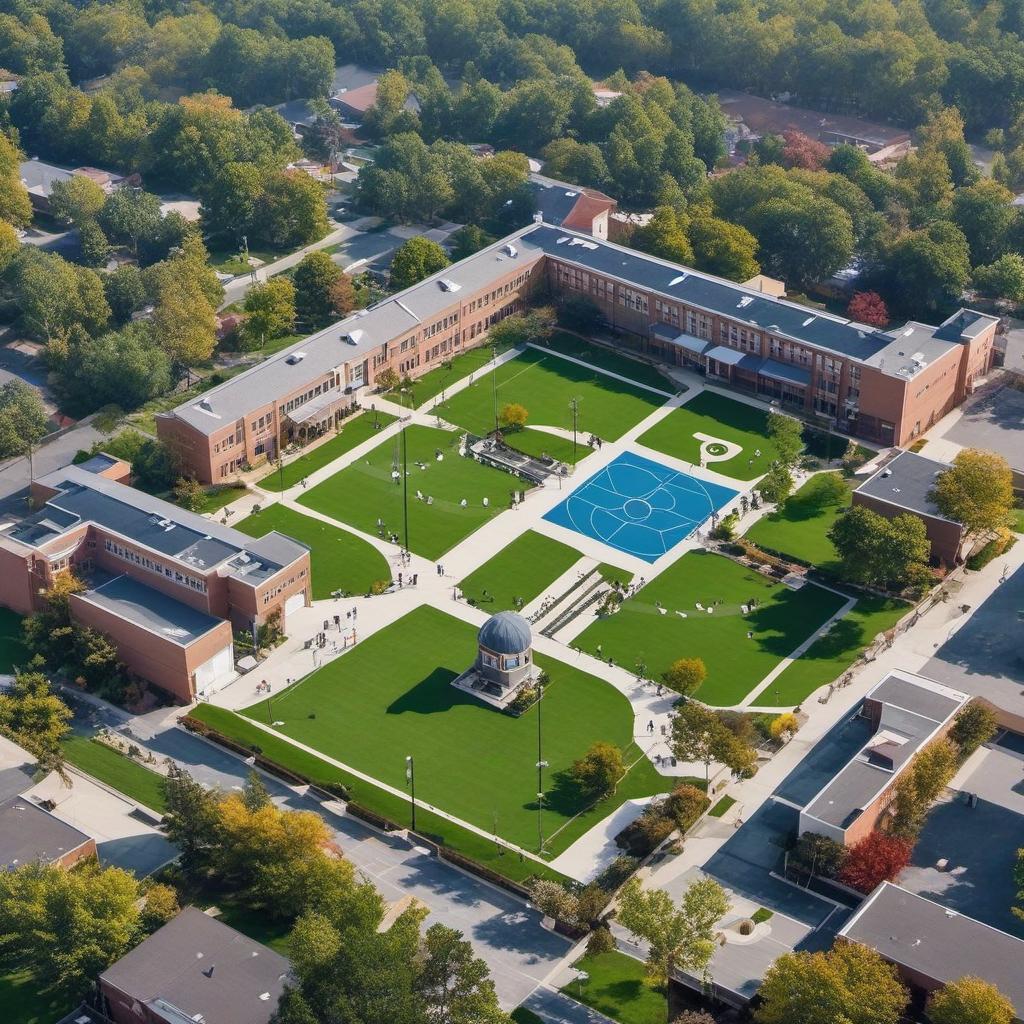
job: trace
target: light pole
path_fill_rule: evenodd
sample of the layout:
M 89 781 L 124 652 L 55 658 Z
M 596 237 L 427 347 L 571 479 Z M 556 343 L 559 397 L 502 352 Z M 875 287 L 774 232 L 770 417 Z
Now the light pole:
M 538 774 L 537 793 L 538 815 L 538 827 L 539 853 L 543 854 L 544 848 L 543 825 L 542 817 L 544 793 L 543 782 L 543 769 L 549 765 L 543 758 L 542 749 L 542 701 L 544 693 L 543 684 L 538 684 L 537 717 L 537 761 L 536 765 Z
M 577 450 L 577 436 L 579 399 L 575 397 L 570 400 L 570 406 L 573 418 L 573 463 L 575 466 Z
M 404 544 L 405 551 L 409 551 L 408 482 L 407 455 L 407 436 L 408 422 L 402 428 L 402 474 L 403 508 Z M 402 388 L 403 396 L 408 395 L 410 403 L 410 420 L 412 416 L 413 403 L 412 388 Z
M 497 349 L 496 342 L 492 341 L 491 345 L 492 349 L 492 393 L 493 397 L 494 429 L 496 435 L 499 430 L 497 387 L 496 375 L 497 369 Z
M 412 755 L 408 755 L 405 759 L 406 763 L 406 781 L 411 793 L 411 825 L 412 831 L 416 831 L 416 807 L 414 759 Z

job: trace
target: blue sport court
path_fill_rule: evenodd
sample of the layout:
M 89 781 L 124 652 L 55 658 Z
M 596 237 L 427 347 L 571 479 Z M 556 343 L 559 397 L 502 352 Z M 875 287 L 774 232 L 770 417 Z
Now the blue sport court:
M 683 474 L 628 451 L 585 481 L 567 498 L 548 513 L 544 519 L 652 563 L 670 550 L 737 495 L 737 491 L 702 479 L 696 475 Z

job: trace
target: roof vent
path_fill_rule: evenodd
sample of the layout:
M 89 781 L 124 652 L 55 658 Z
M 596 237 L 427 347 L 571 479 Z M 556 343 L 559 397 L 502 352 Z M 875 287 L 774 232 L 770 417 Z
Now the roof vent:
M 359 329 L 355 329 L 347 333 L 341 335 L 342 340 L 352 345 L 358 345 L 365 335 L 365 332 Z
M 688 275 L 684 273 L 684 274 L 674 277 L 669 283 L 669 287 L 672 287 L 683 282 L 687 277 Z
M 737 308 L 743 308 L 753 302 L 753 296 L 743 296 L 737 305 Z
M 810 316 L 802 322 L 801 326 L 806 327 L 813 323 L 816 318 L 815 316 Z
M 443 291 L 450 292 L 456 292 L 461 289 L 461 285 L 450 279 L 440 279 L 439 285 Z
M 510 257 L 514 258 L 518 256 L 518 251 L 515 246 L 510 243 L 504 246 L 503 249 L 504 253 Z
M 212 405 L 209 399 L 204 397 L 200 399 L 199 403 L 198 403 L 201 408 L 207 411 L 212 411 Z
M 887 468 L 882 471 L 882 477 L 885 478 L 892 476 L 892 470 L 889 468 Z
M 305 357 L 307 353 L 300 351 L 292 353 L 286 357 L 286 362 L 290 365 L 295 365 L 301 362 Z

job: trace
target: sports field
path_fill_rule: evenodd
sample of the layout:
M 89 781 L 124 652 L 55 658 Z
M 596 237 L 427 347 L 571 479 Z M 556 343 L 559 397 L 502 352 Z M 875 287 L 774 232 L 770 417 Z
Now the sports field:
M 701 442 L 693 435 L 699 433 L 739 445 L 743 451 L 731 458 L 707 463 L 709 469 L 739 480 L 751 480 L 765 473 L 778 454 L 767 432 L 768 413 L 763 409 L 705 391 L 666 416 L 639 437 L 639 444 L 699 466 Z
M 527 531 L 508 545 L 465 578 L 459 585 L 466 599 L 478 604 L 487 612 L 521 608 L 539 596 L 543 590 L 564 573 L 581 558 L 580 552 L 565 544 L 533 531 Z
M 537 850 L 537 708 L 516 720 L 451 687 L 450 683 L 476 656 L 475 628 L 426 605 L 410 613 L 273 700 L 273 719 L 284 721 L 278 730 L 386 783 L 405 789 L 405 756 L 414 756 L 417 797 L 528 849 Z M 631 741 L 634 717 L 627 699 L 607 683 L 561 662 L 538 658 L 538 664 L 549 672 L 551 682 L 543 700 L 543 756 L 550 766 L 545 772 L 545 803 L 542 820 L 548 850 L 556 855 L 625 800 L 665 790 L 665 784 Z M 625 749 L 628 763 L 641 759 L 608 800 L 575 818 L 587 806 L 564 773 L 596 739 L 609 741 Z M 261 703 L 244 712 L 252 719 L 266 722 L 269 710 Z
M 573 644 L 590 653 L 599 654 L 632 671 L 642 662 L 649 677 L 656 679 L 679 657 L 701 657 L 709 675 L 695 695 L 706 703 L 723 707 L 737 704 L 784 658 L 790 654 L 844 604 L 843 597 L 810 584 L 797 592 L 725 557 L 700 551 L 690 551 L 623 604 L 618 612 L 589 626 Z M 741 605 L 757 602 L 755 609 L 744 615 Z M 696 608 L 698 602 L 705 608 L 715 606 L 712 613 Z
M 395 416 L 376 410 L 367 410 L 345 422 L 339 433 L 334 437 L 283 466 L 280 470 L 276 468 L 259 480 L 259 486 L 265 490 L 278 491 L 293 486 L 313 472 L 328 464 L 372 437 L 379 431 L 394 421 Z
M 507 440 L 513 446 L 532 455 L 544 451 L 564 461 L 572 460 L 572 440 L 535 429 L 541 426 L 557 428 L 571 433 L 574 423 L 569 401 L 578 399 L 577 431 L 580 440 L 592 434 L 608 440 L 616 439 L 664 403 L 664 397 L 561 358 L 528 348 L 522 355 L 501 365 L 497 371 L 497 407 L 499 412 L 506 403 L 523 405 L 529 413 L 526 430 L 508 434 Z M 495 428 L 495 398 L 491 372 L 481 374 L 472 384 L 432 409 L 435 414 L 476 434 L 484 435 Z M 580 459 L 590 452 L 584 443 L 576 450 Z
M 411 550 L 430 559 L 438 557 L 510 505 L 511 492 L 523 484 L 507 474 L 458 455 L 459 433 L 415 424 L 406 429 L 407 439 L 409 541 Z M 359 460 L 301 496 L 300 503 L 373 535 L 403 534 L 403 488 L 401 484 L 402 437 L 401 433 L 373 449 L 365 459 Z
M 754 524 L 746 535 L 749 540 L 761 547 L 825 569 L 832 569 L 837 563 L 837 551 L 826 535 L 838 517 L 852 503 L 852 489 L 837 473 L 814 475 L 777 509 Z M 833 483 L 836 479 L 842 482 L 842 491 L 835 490 Z
M 334 591 L 342 590 L 352 594 L 367 594 L 374 582 L 391 580 L 391 570 L 385 557 L 362 538 L 279 504 L 274 504 L 234 525 L 249 536 L 259 537 L 275 529 L 311 548 L 312 596 L 316 600 L 329 598 Z

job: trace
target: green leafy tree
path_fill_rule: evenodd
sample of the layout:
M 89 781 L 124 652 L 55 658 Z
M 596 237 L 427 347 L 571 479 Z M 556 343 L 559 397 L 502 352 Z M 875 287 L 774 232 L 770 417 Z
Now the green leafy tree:
M 855 505 L 842 514 L 833 525 L 828 534 L 840 557 L 842 577 L 852 582 L 872 585 L 890 582 L 903 586 L 925 564 L 930 552 L 930 545 L 923 522 L 916 515 L 902 514 L 890 520 L 863 506 Z
M 995 985 L 981 978 L 966 976 L 941 987 L 930 999 L 927 1008 L 928 1019 L 934 1024 L 1011 1024 L 1015 1018 L 1014 1006 Z
M 581 792 L 588 798 L 602 798 L 613 792 L 618 782 L 626 772 L 621 749 L 613 744 L 602 741 L 595 741 L 588 749 L 582 758 L 575 761 L 568 772 Z
M 210 359 L 216 345 L 216 324 L 214 308 L 197 280 L 189 275 L 170 275 L 161 280 L 152 321 L 155 335 L 164 351 L 176 365 L 192 366 Z
M 100 268 L 106 265 L 110 257 L 111 248 L 108 241 L 101 228 L 94 220 L 89 220 L 82 223 L 79 229 L 81 248 L 81 260 L 87 267 Z
M 908 232 L 898 237 L 883 258 L 886 291 L 905 309 L 925 308 L 934 309 L 959 298 L 970 278 L 970 256 L 967 242 L 959 228 L 947 222 L 939 221 L 921 230 Z
M 280 337 L 294 330 L 296 318 L 296 289 L 291 281 L 283 277 L 274 277 L 265 283 L 252 287 L 246 296 L 244 307 L 247 316 L 241 330 L 247 342 L 247 348 L 262 348 L 266 341 Z
M 181 868 L 190 881 L 203 882 L 210 870 L 221 841 L 221 832 L 217 793 L 206 789 L 182 769 L 172 765 L 167 776 L 165 785 L 166 809 L 162 824 L 169 839 L 178 849 Z
M 416 236 L 403 243 L 395 252 L 390 269 L 390 283 L 393 290 L 400 291 L 413 285 L 448 266 L 449 260 L 443 249 L 435 242 L 422 236 Z
M 759 991 L 761 1003 L 755 1014 L 758 1024 L 819 1024 L 829 1021 L 851 1024 L 898 1024 L 908 1001 L 908 995 L 893 966 L 889 964 L 874 950 L 856 943 L 844 943 L 827 952 L 783 954 L 768 970 Z
M 977 449 L 965 449 L 957 455 L 951 467 L 938 477 L 931 497 L 944 515 L 961 523 L 967 532 L 973 534 L 996 530 L 1009 524 L 1013 505 L 1013 487 L 1012 472 L 1006 460 L 998 454 Z
M 767 426 L 767 432 L 773 443 L 777 453 L 778 460 L 783 466 L 790 468 L 797 464 L 804 450 L 802 435 L 803 428 L 800 422 L 792 417 L 781 413 L 773 412 L 768 415 Z
M 633 878 L 626 883 L 619 897 L 618 922 L 631 933 L 635 940 L 647 942 L 649 949 L 647 961 L 649 974 L 664 983 L 676 969 L 707 978 L 709 964 L 715 948 L 714 925 L 729 911 L 729 903 L 723 888 L 713 879 L 707 878 L 694 882 L 684 891 L 678 908 L 673 904 L 671 896 L 662 889 L 644 889 L 639 879 Z
M 176 481 L 173 490 L 174 500 L 182 507 L 192 512 L 201 512 L 205 502 L 206 493 L 203 487 L 196 479 L 182 476 Z
M 763 500 L 772 503 L 782 503 L 792 492 L 794 484 L 792 475 L 787 466 L 780 462 L 773 462 L 768 471 L 762 478 L 758 485 L 758 490 Z
M 57 255 L 23 247 L 16 257 L 10 270 L 13 278 L 13 297 L 28 331 L 32 336 L 46 339 L 52 356 L 59 359 L 65 351 L 69 336 L 78 328 L 94 335 L 105 329 L 110 317 L 110 308 L 107 304 L 101 280 L 93 270 L 73 265 Z
M 757 260 L 758 243 L 753 234 L 744 227 L 719 218 L 695 213 L 690 221 L 689 236 L 695 264 L 699 269 L 739 282 L 748 280 L 760 272 L 760 266 Z
M 959 765 L 957 748 L 947 739 L 940 739 L 931 743 L 918 754 L 909 768 L 902 773 L 896 785 L 894 798 L 889 806 L 890 816 L 886 828 L 893 836 L 913 842 L 919 834 L 931 806 L 952 779 Z
M 972 264 L 986 264 L 992 262 L 1004 253 L 1008 246 L 1008 234 L 1017 216 L 1017 210 L 1012 205 L 1013 193 L 1002 185 L 990 179 L 983 179 L 967 187 L 957 189 L 953 194 L 951 219 L 967 238 Z
M 716 760 L 737 774 L 748 776 L 756 772 L 756 754 L 741 738 L 728 728 L 718 713 L 697 701 L 690 699 L 678 707 L 672 721 L 671 748 L 676 757 L 684 761 L 705 763 L 706 779 L 710 778 L 710 764 Z
M 1006 253 L 988 265 L 977 267 L 974 272 L 974 287 L 983 294 L 995 298 L 1001 298 L 1017 303 L 1024 303 L 1024 257 L 1017 253 Z
M 132 188 L 118 188 L 108 197 L 99 215 L 100 223 L 109 238 L 127 243 L 133 253 L 138 253 L 140 236 L 156 231 L 161 219 L 160 199 L 156 195 Z
M 977 700 L 973 700 L 958 713 L 949 734 L 950 738 L 958 746 L 961 758 L 965 759 L 995 735 L 998 729 L 997 717 L 991 708 Z
M 437 923 L 426 930 L 421 951 L 421 962 L 413 988 L 430 1012 L 430 1019 L 446 1024 L 508 1024 L 509 1019 L 499 1008 L 495 988 L 485 961 L 475 956 L 472 946 L 459 931 Z
M 478 226 L 473 224 L 466 224 L 453 233 L 449 239 L 452 260 L 456 262 L 466 258 L 493 243 L 496 239 Z
M 103 286 L 106 299 L 111 311 L 112 321 L 117 325 L 122 325 L 130 319 L 132 314 L 145 306 L 147 298 L 143 277 L 138 267 L 131 265 L 123 265 L 103 277 Z
M 101 187 L 89 178 L 82 175 L 72 175 L 69 179 L 54 182 L 49 200 L 50 211 L 56 218 L 78 226 L 94 221 L 104 207 L 107 196 Z
M 12 685 L 6 690 L 0 692 L 0 732 L 32 754 L 45 769 L 59 768 L 63 762 L 61 740 L 69 731 L 72 711 L 53 690 L 47 678 L 40 672 L 16 672 Z
M 322 251 L 316 251 L 306 255 L 297 266 L 294 274 L 296 321 L 305 332 L 312 332 L 330 323 L 334 312 L 332 289 L 343 276 L 340 268 L 333 263 L 329 254 Z
M 38 392 L 22 380 L 14 379 L 0 387 L 0 458 L 25 457 L 29 459 L 31 477 L 33 452 L 49 429 L 49 418 Z
M 652 255 L 675 263 L 692 264 L 694 260 L 694 253 L 687 234 L 687 222 L 685 216 L 680 216 L 672 207 L 664 206 L 656 209 L 648 223 L 635 229 L 632 234 L 631 245 L 635 248 Z
M 30 199 L 21 179 L 20 166 L 23 155 L 4 132 L 0 131 L 0 221 L 5 221 L 17 227 L 26 227 L 32 220 L 32 209 Z M 2 55 L 2 46 L 0 46 L 0 66 L 4 66 Z
M 661 676 L 662 682 L 670 689 L 685 696 L 689 695 L 696 691 L 707 677 L 707 670 L 703 659 L 696 657 L 684 657 L 675 660 Z
M 323 237 L 329 230 L 324 189 L 321 184 L 303 171 L 283 171 L 269 179 L 266 185 L 262 203 L 261 222 L 267 238 L 272 244 L 284 248 L 307 245 Z

